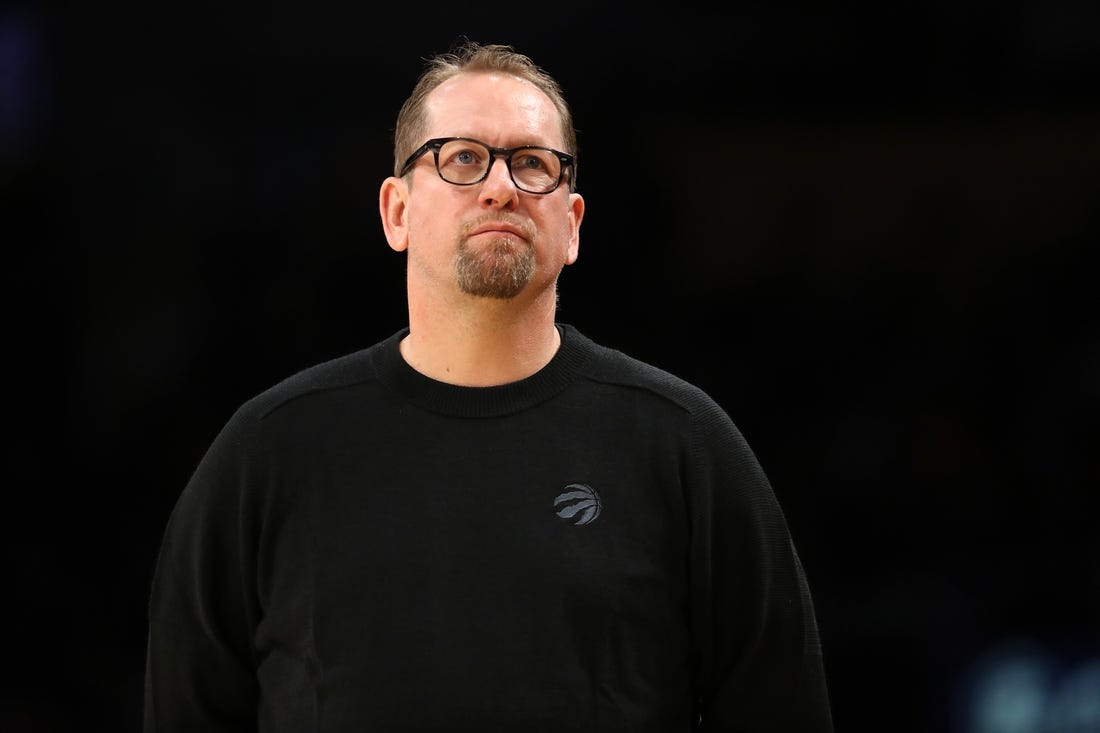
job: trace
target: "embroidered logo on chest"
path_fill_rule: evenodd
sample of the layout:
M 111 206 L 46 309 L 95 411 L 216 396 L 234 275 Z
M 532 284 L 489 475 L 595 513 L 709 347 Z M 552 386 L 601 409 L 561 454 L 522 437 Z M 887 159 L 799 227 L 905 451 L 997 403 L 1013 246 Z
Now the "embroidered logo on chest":
M 565 491 L 559 494 L 554 500 L 554 506 L 557 516 L 575 525 L 586 525 L 592 523 L 600 514 L 602 507 L 600 499 L 595 490 L 584 484 L 574 483 L 565 487 Z

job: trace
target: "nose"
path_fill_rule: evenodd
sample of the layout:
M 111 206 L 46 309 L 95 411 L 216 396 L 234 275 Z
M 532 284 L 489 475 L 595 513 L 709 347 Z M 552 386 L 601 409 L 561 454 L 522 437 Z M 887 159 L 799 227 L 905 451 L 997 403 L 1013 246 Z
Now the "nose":
M 514 210 L 518 205 L 518 191 L 511 177 L 508 160 L 504 156 L 494 155 L 490 161 L 488 172 L 480 187 L 479 200 L 482 206 L 501 209 Z M 495 165 L 498 159 L 502 162 L 499 167 Z

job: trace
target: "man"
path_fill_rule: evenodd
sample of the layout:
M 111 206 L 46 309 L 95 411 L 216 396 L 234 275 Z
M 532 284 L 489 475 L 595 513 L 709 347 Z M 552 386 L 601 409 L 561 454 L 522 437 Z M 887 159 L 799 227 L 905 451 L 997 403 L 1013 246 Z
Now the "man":
M 407 257 L 408 327 L 370 348 L 306 370 L 248 401 L 228 420 L 184 490 L 168 524 L 151 595 L 145 731 L 554 731 L 831 731 L 832 726 L 811 595 L 784 517 L 761 466 L 726 413 L 698 388 L 656 368 L 595 344 L 570 325 L 555 323 L 558 276 L 576 260 L 585 202 L 576 191 L 576 147 L 571 114 L 554 79 L 508 46 L 469 44 L 432 60 L 397 118 L 394 175 L 381 184 L 379 209 L 388 244 Z

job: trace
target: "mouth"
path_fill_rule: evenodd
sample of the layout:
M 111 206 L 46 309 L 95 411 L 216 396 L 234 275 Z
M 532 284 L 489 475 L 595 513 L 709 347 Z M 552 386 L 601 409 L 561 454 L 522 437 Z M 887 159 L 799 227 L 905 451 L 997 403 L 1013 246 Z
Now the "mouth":
M 464 223 L 465 236 L 471 238 L 487 235 L 491 237 L 517 239 L 525 243 L 530 243 L 535 237 L 535 228 L 532 222 L 508 212 L 498 212 L 494 213 L 485 213 Z
M 481 225 L 475 228 L 470 232 L 470 236 L 474 236 L 486 234 L 493 235 L 510 235 L 525 240 L 526 236 L 522 229 L 518 227 L 504 223 L 495 222 Z

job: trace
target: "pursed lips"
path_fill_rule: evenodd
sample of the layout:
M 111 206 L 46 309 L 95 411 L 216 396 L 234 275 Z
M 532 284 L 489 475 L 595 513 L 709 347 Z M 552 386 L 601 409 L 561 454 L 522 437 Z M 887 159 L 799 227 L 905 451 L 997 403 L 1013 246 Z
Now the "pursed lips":
M 523 239 L 527 239 L 525 235 L 518 227 L 502 223 L 493 223 L 479 226 L 470 233 L 470 237 L 482 234 L 509 234 Z

